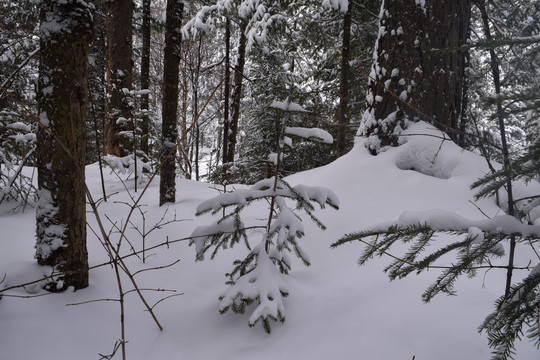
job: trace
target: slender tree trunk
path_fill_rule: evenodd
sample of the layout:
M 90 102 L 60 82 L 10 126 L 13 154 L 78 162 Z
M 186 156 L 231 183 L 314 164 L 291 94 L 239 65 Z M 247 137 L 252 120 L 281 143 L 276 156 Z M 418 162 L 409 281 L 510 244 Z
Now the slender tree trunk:
M 178 87 L 179 83 L 179 66 L 181 55 L 181 50 L 180 46 L 182 38 L 181 31 L 183 8 L 183 0 L 167 0 L 164 56 L 163 87 L 162 114 L 162 163 L 160 181 L 160 206 L 167 202 L 175 202 L 176 184 L 176 153 L 175 149 L 178 136 L 177 115 L 179 91 Z
M 46 287 L 52 291 L 61 291 L 71 286 L 77 289 L 88 287 L 88 267 L 86 243 L 85 170 L 85 146 L 87 91 L 87 76 L 89 45 L 92 37 L 92 16 L 90 7 L 83 2 L 75 1 L 43 0 L 41 6 L 40 49 L 41 47 L 38 88 L 38 105 L 41 123 L 49 129 L 40 128 L 38 132 L 38 147 L 37 156 L 39 200 L 36 212 L 36 257 L 39 264 L 53 266 L 57 272 L 67 272 Z
M 106 135 L 106 153 L 118 156 L 122 156 L 126 155 L 129 149 L 129 141 L 121 137 L 120 132 L 126 130 L 128 120 L 131 119 L 131 107 L 125 93 L 125 89 L 132 90 L 132 16 L 133 12 L 132 1 L 128 0 L 108 1 L 107 32 L 107 48 L 108 52 L 107 75 L 107 93 L 108 97 L 107 110 Z
M 503 160 L 503 165 L 508 175 L 506 182 L 506 189 L 508 200 L 508 214 L 515 217 L 512 182 L 511 177 L 511 166 L 505 130 L 504 112 L 500 95 L 501 91 L 500 78 L 499 61 L 494 49 L 490 47 L 490 64 L 496 96 L 497 116 L 501 139 Z M 505 297 L 509 294 L 511 289 L 512 277 L 514 266 L 514 259 L 516 243 L 515 237 L 512 235 L 510 243 L 509 260 L 507 268 L 507 275 L 505 291 Z M 489 20 L 484 0 L 477 0 L 477 4 L 481 14 L 486 40 L 491 41 L 492 37 L 489 25 Z
M 149 89 L 150 81 L 150 50 L 151 28 L 150 24 L 151 12 L 151 0 L 143 0 L 142 44 L 141 65 L 141 89 Z M 149 115 L 145 113 L 142 117 L 141 127 L 142 133 L 140 148 L 145 154 L 149 155 L 149 143 L 150 121 Z M 149 108 L 149 94 L 143 94 L 141 97 L 141 109 L 146 112 Z
M 457 138 L 457 143 L 459 147 L 466 148 L 468 140 L 466 135 L 469 125 L 470 119 L 468 115 L 469 89 L 469 79 L 466 75 L 465 69 L 470 66 L 470 52 L 466 50 L 463 54 L 463 59 L 464 63 L 463 70 L 463 75 L 462 75 L 464 79 L 463 84 L 462 95 L 461 108 L 461 112 L 459 124 L 459 130 Z M 469 35 L 467 35 L 467 39 L 471 35 L 469 30 Z
M 231 25 L 229 17 L 226 19 L 225 38 L 225 70 L 224 93 L 224 116 L 223 139 L 223 164 L 227 163 L 228 161 L 229 123 L 230 123 L 229 114 L 229 107 L 230 85 L 230 29 Z
M 349 122 L 347 111 L 348 105 L 348 92 L 349 86 L 348 79 L 349 75 L 350 47 L 352 9 L 354 2 L 349 0 L 348 8 L 344 18 L 343 26 L 342 49 L 341 69 L 340 86 L 340 100 L 338 118 L 337 154 L 338 157 L 344 155 L 346 150 L 346 135 Z
M 240 107 L 242 96 L 242 88 L 246 51 L 246 43 L 247 41 L 245 33 L 247 23 L 242 23 L 240 27 L 240 36 L 238 52 L 238 62 L 234 74 L 234 87 L 232 97 L 232 118 L 229 125 L 229 130 L 227 134 L 227 157 L 225 162 L 230 162 L 234 161 L 235 150 L 237 138 L 237 134 L 240 111 Z
M 196 57 L 196 61 L 193 78 L 193 120 L 195 123 L 198 119 L 199 107 L 199 90 L 199 86 L 200 72 L 202 60 L 201 55 L 202 37 L 200 37 L 197 48 Z M 200 138 L 200 127 L 199 123 L 196 123 L 195 128 L 195 141 L 194 143 L 195 149 L 194 153 L 195 157 L 194 161 L 195 169 L 195 177 L 196 181 L 199 181 L 199 172 Z
M 466 44 L 470 17 L 471 0 L 441 0 L 409 1 L 401 2 L 384 0 L 382 6 L 379 33 L 375 48 L 374 61 L 369 82 L 369 89 L 367 98 L 368 108 L 364 114 L 359 131 L 359 135 L 369 136 L 367 146 L 374 155 L 384 146 L 396 146 L 401 132 L 407 125 L 407 121 L 426 120 L 456 139 L 462 104 L 464 57 L 460 46 Z

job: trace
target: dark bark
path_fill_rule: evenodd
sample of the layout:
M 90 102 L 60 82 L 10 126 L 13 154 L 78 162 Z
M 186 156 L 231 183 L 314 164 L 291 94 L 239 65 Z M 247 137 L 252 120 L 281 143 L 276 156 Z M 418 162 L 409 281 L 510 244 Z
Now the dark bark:
M 234 159 L 236 144 L 241 101 L 242 97 L 242 88 L 244 73 L 243 75 L 244 69 L 246 53 L 246 43 L 247 41 L 245 33 L 247 23 L 242 23 L 239 30 L 240 32 L 240 37 L 238 51 L 238 63 L 234 70 L 234 84 L 231 107 L 232 117 L 229 126 L 229 130 L 227 134 L 227 154 L 225 163 L 234 161 Z
M 143 0 L 142 44 L 141 65 L 141 89 L 149 89 L 150 81 L 150 48 L 151 28 L 150 24 L 151 10 L 151 0 Z M 150 127 L 150 117 L 145 113 L 142 117 L 142 121 L 141 125 L 142 135 L 140 144 L 140 148 L 145 154 L 149 154 L 149 144 L 148 146 Z M 149 110 L 149 95 L 144 93 L 141 97 L 141 110 Z
M 43 0 L 41 7 L 40 46 L 40 59 L 38 93 L 38 104 L 40 120 L 48 129 L 40 128 L 38 132 L 38 149 L 37 153 L 38 183 L 40 199 L 36 211 L 36 257 L 39 264 L 53 266 L 57 272 L 67 272 L 46 287 L 52 291 L 61 291 L 71 286 L 77 289 L 88 287 L 88 267 L 86 243 L 85 170 L 85 144 L 87 92 L 87 80 L 89 43 L 92 37 L 92 18 L 90 8 L 77 0 L 67 1 Z
M 178 87 L 179 83 L 179 66 L 181 55 L 181 42 L 182 38 L 181 31 L 183 7 L 183 2 L 180 0 L 167 0 L 164 58 L 163 87 L 162 114 L 162 163 L 160 181 L 160 205 L 169 202 L 175 202 L 176 154 L 175 148 L 178 138 L 177 116 L 179 91 Z
M 227 163 L 228 161 L 229 122 L 230 122 L 229 115 L 230 86 L 230 29 L 231 23 L 229 18 L 226 19 L 225 38 L 225 70 L 224 93 L 224 115 L 223 140 L 223 164 Z
M 343 26 L 342 49 L 341 67 L 340 88 L 340 100 L 338 116 L 337 156 L 339 157 L 345 154 L 346 148 L 346 140 L 347 128 L 349 124 L 348 113 L 347 111 L 348 105 L 349 82 L 348 84 L 349 72 L 351 28 L 352 9 L 354 2 L 349 1 L 349 5 L 344 18 Z
M 459 130 L 459 119 L 461 112 L 463 87 L 464 63 L 463 50 L 459 47 L 466 44 L 470 19 L 470 0 L 425 0 L 425 7 L 412 1 L 400 2 L 384 0 L 378 40 L 376 46 L 375 61 L 371 74 L 368 97 L 368 108 L 363 117 L 360 134 L 370 136 L 368 147 L 375 154 L 381 146 L 397 145 L 400 132 L 406 125 L 406 120 L 416 121 L 421 120 L 427 121 L 449 134 L 451 138 L 455 139 Z
M 195 129 L 194 155 L 195 175 L 195 180 L 198 181 L 200 176 L 199 171 L 200 144 L 200 126 L 198 122 L 197 123 L 199 112 L 199 85 L 201 65 L 202 61 L 201 54 L 202 38 L 199 38 L 199 40 L 196 52 L 196 58 L 195 69 L 192 70 L 193 78 L 192 85 L 193 83 L 193 121 L 196 122 Z
M 125 94 L 122 89 L 132 90 L 132 20 L 133 10 L 132 1 L 128 0 L 121 1 L 108 1 L 107 32 L 107 50 L 108 54 L 107 69 L 107 92 L 108 96 L 106 130 L 106 153 L 118 156 L 125 156 L 129 149 L 129 142 L 118 133 L 127 130 L 127 121 L 131 119 L 131 107 Z M 126 119 L 124 124 L 118 122 L 119 117 Z
M 94 16 L 94 35 L 90 45 L 90 49 L 88 73 L 88 90 L 87 123 L 87 133 L 93 132 L 95 136 L 87 136 L 86 163 L 89 164 L 100 160 L 102 155 L 104 134 L 103 124 L 105 116 L 106 100 L 105 94 L 106 84 L 106 80 L 105 76 L 106 70 L 107 55 L 105 43 L 105 21 L 106 7 L 101 1 L 93 0 L 92 3 L 95 7 Z

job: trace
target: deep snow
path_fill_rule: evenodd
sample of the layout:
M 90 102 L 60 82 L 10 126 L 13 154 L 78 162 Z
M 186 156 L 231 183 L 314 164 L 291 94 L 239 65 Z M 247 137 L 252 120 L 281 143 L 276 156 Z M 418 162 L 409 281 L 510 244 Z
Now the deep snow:
M 421 303 L 420 294 L 437 275 L 435 271 L 390 283 L 382 270 L 391 260 L 383 257 L 360 267 L 355 264 L 362 250 L 362 244 L 348 244 L 332 250 L 329 245 L 343 235 L 380 223 L 397 220 L 404 211 L 450 211 L 470 220 L 485 220 L 478 207 L 490 217 L 503 214 L 491 198 L 475 202 L 469 184 L 488 171 L 485 160 L 454 145 L 437 137 L 416 135 L 422 133 L 439 134 L 420 123 L 408 129 L 407 144 L 386 151 L 375 157 L 370 155 L 360 141 L 351 152 L 329 165 L 289 177 L 289 183 L 327 187 L 336 193 L 340 201 L 340 210 L 327 209 L 315 211 L 329 229 L 322 231 L 309 220 L 304 221 L 306 236 L 298 241 L 311 259 L 311 267 L 306 267 L 296 260 L 286 281 L 290 294 L 284 301 L 286 322 L 272 325 L 272 334 L 267 335 L 260 326 L 248 328 L 249 313 L 220 315 L 218 298 L 226 289 L 224 274 L 232 269 L 232 260 L 245 256 L 246 250 L 241 244 L 219 253 L 215 259 L 195 262 L 195 249 L 182 241 L 148 251 L 145 265 L 134 256 L 126 262 L 132 271 L 179 262 L 172 267 L 139 273 L 136 278 L 140 287 L 170 289 L 182 294 L 159 303 L 154 310 L 165 330 L 159 331 L 137 296 L 132 293 L 126 296 L 127 359 L 189 359 L 359 359 L 382 360 L 392 359 L 445 360 L 491 358 L 486 337 L 475 330 L 492 310 L 494 300 L 504 292 L 505 272 L 492 270 L 473 279 L 461 279 L 456 286 L 457 297 L 438 296 L 429 304 Z M 46 295 L 37 284 L 8 292 L 12 295 L 45 295 L 29 299 L 4 296 L 0 301 L 0 346 L 2 359 L 100 359 L 99 354 L 109 354 L 120 335 L 119 304 L 113 301 L 102 301 L 73 306 L 66 305 L 100 299 L 118 298 L 114 272 L 109 265 L 91 271 L 89 288 L 80 291 Z M 164 216 L 164 220 L 182 219 L 150 232 L 145 239 L 146 247 L 188 236 L 198 226 L 212 222 L 211 215 L 194 216 L 197 206 L 218 194 L 219 187 L 210 184 L 179 179 L 177 183 L 177 203 L 159 208 L 158 203 L 158 180 L 153 181 L 141 202 L 147 231 Z M 5 274 L 4 287 L 40 278 L 48 269 L 37 266 L 33 259 L 35 212 L 12 214 L 9 203 L 0 206 L 0 278 Z M 99 210 L 107 229 L 112 229 L 112 238 L 119 241 L 111 223 L 123 226 L 132 201 L 118 177 L 107 172 L 106 183 L 109 201 L 100 203 Z M 107 261 L 107 255 L 90 230 L 88 244 L 91 266 Z M 101 188 L 97 164 L 87 167 L 87 182 L 95 198 L 100 198 Z M 518 344 L 518 360 L 540 359 L 540 355 L 530 342 Z M 518 265 L 540 262 L 529 249 L 518 247 Z M 127 237 L 136 249 L 142 248 L 142 237 L 131 226 Z M 151 305 L 173 293 L 144 291 Z M 137 210 L 131 220 L 142 232 L 143 218 Z M 266 208 L 262 204 L 251 216 L 265 216 Z M 528 191 L 540 192 L 540 184 L 532 182 Z M 96 230 L 96 220 L 88 213 L 89 226 Z M 134 183 L 129 178 L 125 183 L 133 196 Z M 125 254 L 131 250 L 125 242 L 122 247 Z M 391 251 L 399 256 L 400 248 Z

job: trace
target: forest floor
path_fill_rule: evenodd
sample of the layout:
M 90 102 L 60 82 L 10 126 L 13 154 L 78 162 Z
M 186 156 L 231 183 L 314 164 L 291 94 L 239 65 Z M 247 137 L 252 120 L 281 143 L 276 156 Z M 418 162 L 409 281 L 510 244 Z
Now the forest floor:
M 383 255 L 360 267 L 356 264 L 364 245 L 354 242 L 331 250 L 330 245 L 344 235 L 380 223 L 395 220 L 405 211 L 449 210 L 467 218 L 479 220 L 503 213 L 493 199 L 475 200 L 470 184 L 488 171 L 485 159 L 459 148 L 449 141 L 419 134 L 441 135 L 421 123 L 408 129 L 407 143 L 373 157 L 358 143 L 351 152 L 329 165 L 288 177 L 289 183 L 328 187 L 340 198 L 340 210 L 319 209 L 315 213 L 328 228 L 324 232 L 309 220 L 305 220 L 306 236 L 298 240 L 312 261 L 308 268 L 295 258 L 287 282 L 290 292 L 284 302 L 286 322 L 272 324 L 272 334 L 266 334 L 261 326 L 248 327 L 249 314 L 218 313 L 219 297 L 227 287 L 225 273 L 232 271 L 232 262 L 248 253 L 243 243 L 219 252 L 214 260 L 195 261 L 195 251 L 186 239 L 197 226 L 211 223 L 211 215 L 194 216 L 198 203 L 219 194 L 221 187 L 206 183 L 178 179 L 176 204 L 158 207 L 158 178 L 151 183 L 131 218 L 121 252 L 128 254 L 132 248 L 139 250 L 168 242 L 168 246 L 159 246 L 145 252 L 145 259 L 133 256 L 125 260 L 131 272 L 177 263 L 170 267 L 137 273 L 135 277 L 139 288 L 177 291 L 142 291 L 157 318 L 163 327 L 161 332 L 136 293 L 127 293 L 125 302 L 126 356 L 129 360 L 295 359 L 438 360 L 487 359 L 491 357 L 486 334 L 479 334 L 477 328 L 493 309 L 495 299 L 504 292 L 506 272 L 502 270 L 479 272 L 477 277 L 460 279 L 456 284 L 457 296 L 440 295 L 427 304 L 422 303 L 421 294 L 440 272 L 433 270 L 391 283 L 382 270 L 393 260 Z M 42 359 L 100 359 L 102 355 L 111 354 L 120 335 L 120 310 L 115 272 L 111 266 L 102 266 L 90 271 L 90 287 L 79 291 L 48 295 L 38 284 L 12 290 L 0 300 L 0 358 L 13 360 Z M 0 280 L 5 274 L 4 287 L 36 280 L 50 273 L 50 269 L 38 266 L 33 258 L 35 237 L 35 211 L 12 213 L 13 203 L 0 206 Z M 105 181 L 109 201 L 99 203 L 99 213 L 114 243 L 119 241 L 116 228 L 125 224 L 133 199 L 141 194 L 141 186 L 135 194 L 133 179 L 109 173 L 107 168 Z M 108 262 L 107 253 L 90 229 L 87 236 L 90 266 Z M 87 183 L 95 198 L 102 198 L 98 164 L 87 166 Z M 516 359 L 531 360 L 540 358 L 538 350 L 526 339 L 518 343 Z M 517 265 L 537 264 L 539 260 L 529 247 L 517 246 Z M 261 202 L 249 213 L 254 219 L 266 217 L 267 205 Z M 533 182 L 528 187 L 517 185 L 516 194 L 540 191 L 540 184 Z M 88 211 L 88 227 L 97 232 L 95 216 Z M 405 249 L 398 246 L 389 251 L 398 257 Z M 132 289 L 127 277 L 122 276 L 124 290 Z M 505 265 L 507 258 L 493 261 Z M 440 236 L 441 243 L 448 241 L 447 236 Z M 524 273 L 516 273 L 516 279 L 524 277 Z M 155 228 L 160 222 L 169 224 Z M 122 359 L 118 352 L 113 359 Z M 144 238 L 139 234 L 149 232 Z

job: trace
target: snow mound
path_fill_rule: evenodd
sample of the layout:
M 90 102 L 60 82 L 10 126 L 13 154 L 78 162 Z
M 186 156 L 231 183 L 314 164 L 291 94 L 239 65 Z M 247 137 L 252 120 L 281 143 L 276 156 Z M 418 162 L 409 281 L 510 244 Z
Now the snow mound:
M 401 147 L 401 151 L 397 153 L 395 161 L 397 167 L 402 170 L 412 170 L 430 176 L 442 179 L 449 179 L 453 172 L 459 161 L 458 157 L 460 152 L 447 150 L 454 150 L 453 148 L 458 147 L 448 137 L 439 131 L 432 128 L 429 124 L 421 122 L 411 125 L 403 134 L 408 141 Z

